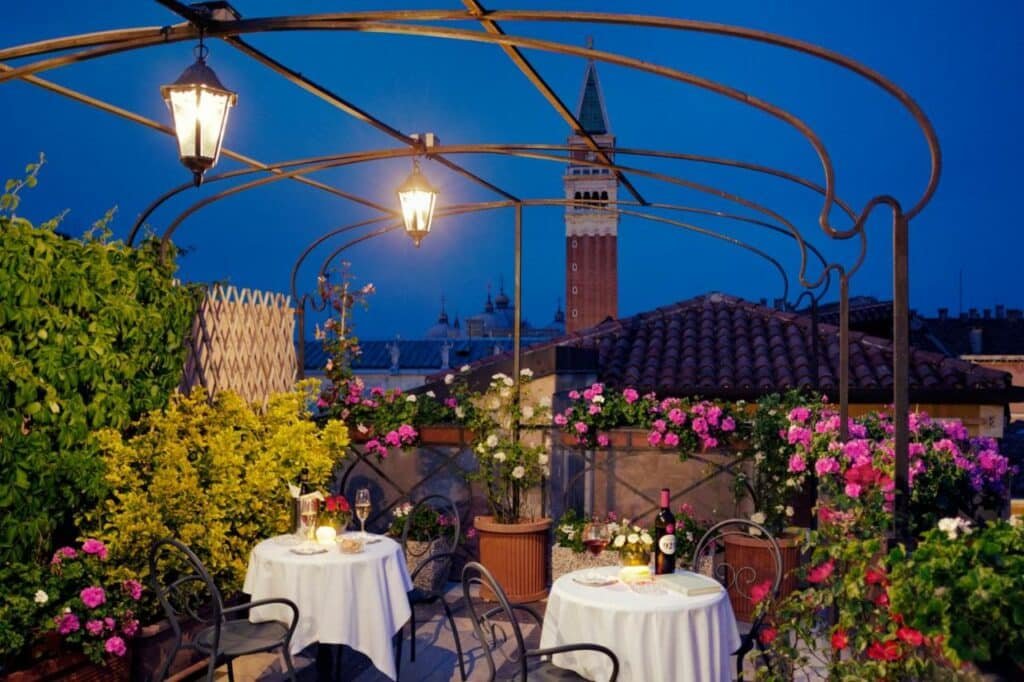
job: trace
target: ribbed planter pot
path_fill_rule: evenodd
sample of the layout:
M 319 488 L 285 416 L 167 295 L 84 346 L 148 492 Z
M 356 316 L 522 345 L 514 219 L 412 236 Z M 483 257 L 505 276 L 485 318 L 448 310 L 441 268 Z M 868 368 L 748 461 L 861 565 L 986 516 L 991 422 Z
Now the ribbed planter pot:
M 548 518 L 511 524 L 497 523 L 493 516 L 477 516 L 474 522 L 479 542 L 480 561 L 494 576 L 501 585 L 511 602 L 529 602 L 543 599 L 547 593 L 547 572 L 548 538 L 552 520 Z M 488 590 L 482 590 L 481 597 L 486 600 L 494 600 L 494 595 Z
M 725 564 L 730 567 L 751 567 L 754 572 L 751 576 L 745 572 L 733 583 L 733 576 L 727 576 L 730 600 L 736 619 L 745 622 L 751 622 L 756 605 L 750 598 L 750 588 L 766 580 L 775 580 L 775 568 L 770 549 L 763 538 L 736 534 L 724 536 L 725 552 Z M 796 578 L 792 571 L 800 565 L 799 539 L 795 536 L 784 535 L 776 538 L 781 552 L 783 573 L 779 596 L 784 597 L 796 589 Z

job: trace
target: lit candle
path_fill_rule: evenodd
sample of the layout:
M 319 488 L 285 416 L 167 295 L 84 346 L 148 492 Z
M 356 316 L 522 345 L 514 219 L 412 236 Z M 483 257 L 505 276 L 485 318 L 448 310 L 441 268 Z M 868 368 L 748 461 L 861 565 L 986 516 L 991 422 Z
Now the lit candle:
M 619 578 L 623 583 L 638 582 L 643 582 L 651 579 L 651 572 L 649 566 L 625 566 L 620 569 L 619 574 Z
M 318 544 L 325 545 L 331 545 L 335 543 L 336 535 L 336 530 L 331 526 L 321 526 L 316 529 L 315 535 Z

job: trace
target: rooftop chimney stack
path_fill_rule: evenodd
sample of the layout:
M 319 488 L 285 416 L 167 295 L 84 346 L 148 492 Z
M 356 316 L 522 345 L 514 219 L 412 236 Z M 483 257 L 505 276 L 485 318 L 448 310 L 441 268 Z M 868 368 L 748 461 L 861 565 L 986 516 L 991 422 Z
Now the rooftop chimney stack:
M 981 328 L 975 327 L 969 331 L 969 341 L 972 355 L 980 355 L 982 351 L 983 332 Z
M 773 306 L 775 310 L 780 310 L 780 311 L 785 309 L 785 299 L 781 298 L 782 297 L 778 297 L 773 299 Z
M 972 319 L 978 319 L 979 315 L 978 310 L 977 308 L 970 308 L 969 311 L 969 318 Z
M 948 320 L 948 308 L 938 308 L 938 319 L 943 320 Z
M 986 307 L 983 311 L 983 318 L 987 320 L 987 319 L 991 319 L 991 309 L 987 308 Z
M 995 315 L 996 319 L 1004 319 L 1006 315 L 1005 314 L 1005 306 L 1001 304 L 995 305 Z

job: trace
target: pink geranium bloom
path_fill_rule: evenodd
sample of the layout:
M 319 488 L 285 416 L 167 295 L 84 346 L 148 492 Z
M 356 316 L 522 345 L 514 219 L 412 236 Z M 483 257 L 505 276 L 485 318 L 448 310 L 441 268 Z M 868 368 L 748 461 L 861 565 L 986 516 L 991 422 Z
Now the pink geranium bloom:
M 592 389 L 585 389 L 582 394 L 584 399 L 588 402 L 592 400 L 595 395 L 596 395 Z
M 815 462 L 815 471 L 818 476 L 822 476 L 828 474 L 838 473 L 840 470 L 840 466 L 837 460 L 833 457 L 825 457 Z
M 108 555 L 108 551 L 105 545 L 101 541 L 89 538 L 85 541 L 82 546 L 83 551 L 88 554 L 97 555 L 102 560 L 106 560 Z
M 125 655 L 127 648 L 123 639 L 118 636 L 113 636 L 106 640 L 104 648 L 106 652 L 114 655 L 120 657 Z
M 791 410 L 788 416 L 789 421 L 800 423 L 805 423 L 810 416 L 810 411 L 807 407 L 797 407 Z
M 55 552 L 51 561 L 51 565 L 58 565 L 66 558 L 73 558 L 77 556 L 77 552 L 74 548 L 65 546 L 65 547 L 60 548 Z
M 713 426 L 717 426 L 722 413 L 722 409 L 717 406 L 711 406 L 707 411 L 706 415 L 705 415 L 707 422 Z
M 731 432 L 735 430 L 735 420 L 731 417 L 727 417 L 721 421 L 721 430 L 725 432 Z
M 607 447 L 610 442 L 609 438 L 607 434 L 602 433 L 597 435 L 597 442 L 599 446 L 603 447 Z
M 750 594 L 751 600 L 756 604 L 764 600 L 771 592 L 773 584 L 772 580 L 768 579 L 751 587 Z
M 852 498 L 858 498 L 862 492 L 862 488 L 859 484 L 855 483 L 846 483 L 844 490 L 846 495 Z
M 72 613 L 65 613 L 58 617 L 57 620 L 58 632 L 62 635 L 67 635 L 80 629 L 80 622 L 77 616 Z
M 575 430 L 580 434 L 586 433 L 589 429 L 588 425 L 581 421 L 577 421 L 574 425 Z
M 702 417 L 698 417 L 693 419 L 691 426 L 694 431 L 699 434 L 705 434 L 708 432 L 708 428 L 706 420 Z
M 652 425 L 654 429 L 660 433 L 664 433 L 667 429 L 667 425 L 665 421 L 660 419 L 654 421 Z
M 702 437 L 702 444 L 705 449 L 715 448 L 719 444 L 717 439 L 713 437 Z
M 806 462 L 801 454 L 794 454 L 789 458 L 788 468 L 789 472 L 798 473 L 806 470 Z
M 602 411 L 600 405 L 596 404 L 590 404 L 588 408 L 588 413 L 591 415 L 599 414 Z
M 84 588 L 80 593 L 80 597 L 83 603 L 89 608 L 95 608 L 106 602 L 105 593 L 102 587 L 94 587 L 96 586 Z
M 565 416 L 561 414 L 555 415 L 553 420 L 556 425 L 563 426 L 567 424 L 569 420 Z
M 632 404 L 638 400 L 639 396 L 638 392 L 632 388 L 626 388 L 623 392 L 623 396 L 625 400 L 628 404 Z
M 580 394 L 578 391 L 574 390 L 569 392 L 568 397 L 572 400 L 577 400 L 580 398 Z
M 678 408 L 673 408 L 667 415 L 669 420 L 674 424 L 678 425 L 682 424 L 685 420 L 685 416 L 683 412 Z
M 808 581 L 816 584 L 821 583 L 828 579 L 832 574 L 834 570 L 834 559 L 829 559 L 829 560 L 811 569 L 808 573 Z
M 390 446 L 395 447 L 399 446 L 401 443 L 399 435 L 397 431 L 392 430 L 387 433 L 384 438 L 385 442 Z
M 88 621 L 85 626 L 86 631 L 93 636 L 97 636 L 103 632 L 104 628 L 104 624 L 101 620 L 97 620 L 93 619 Z
M 679 445 L 679 438 L 677 434 L 671 432 L 664 434 L 663 442 L 665 446 L 671 447 L 675 447 Z
M 138 580 L 130 579 L 123 582 L 122 586 L 125 592 L 128 593 L 131 598 L 136 601 L 140 599 L 142 594 L 142 585 Z
M 590 389 L 594 395 L 602 395 L 604 386 L 600 383 L 594 383 Z
M 806 447 L 810 447 L 812 435 L 810 430 L 806 428 L 797 426 L 791 426 L 787 433 L 787 442 L 792 445 L 795 444 L 800 444 Z
M 653 446 L 657 446 L 661 444 L 662 440 L 662 434 L 657 431 L 651 431 L 649 434 L 647 439 L 649 444 Z

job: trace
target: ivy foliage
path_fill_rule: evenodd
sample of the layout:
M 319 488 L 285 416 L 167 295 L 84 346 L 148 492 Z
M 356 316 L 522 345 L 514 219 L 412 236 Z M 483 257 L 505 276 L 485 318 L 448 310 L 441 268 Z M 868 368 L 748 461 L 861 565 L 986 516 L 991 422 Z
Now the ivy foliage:
M 26 562 L 50 555 L 54 543 L 74 539 L 74 514 L 95 505 L 102 493 L 103 466 L 89 433 L 102 427 L 125 428 L 142 413 L 165 405 L 181 376 L 185 350 L 184 340 L 198 304 L 197 290 L 175 285 L 173 258 L 164 263 L 154 242 L 135 250 L 110 239 L 111 211 L 78 241 L 57 233 L 60 217 L 38 226 L 15 214 L 20 200 L 18 191 L 35 185 L 41 162 L 27 167 L 26 179 L 7 181 L 0 202 L 0 479 L 0 562 Z

